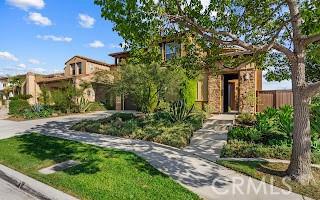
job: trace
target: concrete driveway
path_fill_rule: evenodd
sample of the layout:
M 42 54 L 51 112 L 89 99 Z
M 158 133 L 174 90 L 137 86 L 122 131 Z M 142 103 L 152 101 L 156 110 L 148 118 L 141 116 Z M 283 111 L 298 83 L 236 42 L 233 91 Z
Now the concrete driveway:
M 23 134 L 25 134 L 25 131 L 29 130 L 34 127 L 41 125 L 43 125 L 49 122 L 74 122 L 79 121 L 83 119 L 95 119 L 103 118 L 108 116 L 117 111 L 100 111 L 96 112 L 83 114 L 72 115 L 59 117 L 42 119 L 35 120 L 21 121 L 20 122 L 2 119 L 0 117 L 0 139 L 4 139 L 16 136 Z

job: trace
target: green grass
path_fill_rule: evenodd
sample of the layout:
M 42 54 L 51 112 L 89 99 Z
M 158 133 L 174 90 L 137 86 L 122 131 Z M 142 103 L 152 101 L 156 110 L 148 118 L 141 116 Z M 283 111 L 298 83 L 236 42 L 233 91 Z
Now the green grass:
M 273 163 L 253 161 L 246 162 L 242 161 L 224 161 L 220 160 L 222 161 L 217 161 L 217 163 L 226 167 L 247 175 L 259 180 L 263 179 L 267 182 L 281 188 L 285 189 L 289 188 L 281 181 L 286 175 L 286 169 L 288 168 L 288 164 L 277 163 Z M 313 169 L 313 174 L 316 182 L 312 185 L 304 186 L 294 181 L 286 180 L 286 183 L 289 184 L 292 189 L 292 191 L 314 199 L 319 199 L 320 195 L 320 169 Z
M 132 153 L 111 149 L 102 148 L 71 141 L 49 137 L 37 134 L 30 134 L 0 141 L 0 163 L 41 181 L 58 189 L 82 199 L 93 199 L 97 200 L 102 199 L 177 199 L 199 199 L 199 197 L 186 189 L 167 176 L 157 170 L 149 164 L 143 159 Z M 48 175 L 39 174 L 38 170 L 69 159 L 78 160 L 81 164 L 63 171 Z

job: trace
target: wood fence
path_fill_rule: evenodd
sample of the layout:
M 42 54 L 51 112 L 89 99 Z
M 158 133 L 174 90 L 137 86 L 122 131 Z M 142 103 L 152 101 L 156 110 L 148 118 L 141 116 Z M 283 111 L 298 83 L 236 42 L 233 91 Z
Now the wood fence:
M 261 112 L 262 111 L 268 107 L 278 108 L 285 105 L 293 105 L 293 94 L 291 90 L 267 90 L 265 91 L 257 91 L 257 112 Z

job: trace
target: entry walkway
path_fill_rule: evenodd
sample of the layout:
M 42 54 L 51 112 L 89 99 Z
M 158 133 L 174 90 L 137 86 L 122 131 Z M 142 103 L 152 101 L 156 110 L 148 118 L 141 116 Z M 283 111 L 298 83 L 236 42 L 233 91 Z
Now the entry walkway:
M 229 128 L 233 125 L 235 117 L 234 115 L 214 115 L 205 122 L 203 128 L 195 132 L 193 138 L 192 138 L 189 146 L 183 149 L 185 151 L 196 155 L 202 158 L 215 162 L 219 158 L 221 150 L 227 139 L 227 133 Z

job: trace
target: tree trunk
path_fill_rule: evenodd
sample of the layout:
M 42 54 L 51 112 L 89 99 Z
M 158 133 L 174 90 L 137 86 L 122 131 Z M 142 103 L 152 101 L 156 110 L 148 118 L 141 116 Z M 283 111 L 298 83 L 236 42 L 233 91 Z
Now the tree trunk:
M 310 98 L 305 96 L 303 92 L 306 85 L 305 76 L 305 54 L 303 50 L 300 54 L 297 54 L 297 62 L 292 65 L 292 80 L 294 112 L 294 119 L 293 142 L 291 161 L 289 167 L 287 171 L 288 175 L 294 180 L 296 180 L 302 184 L 306 185 L 312 182 L 313 178 L 311 166 L 311 138 L 310 117 L 310 113 L 309 108 Z
M 294 122 L 293 139 L 293 143 L 291 161 L 287 172 L 290 177 L 294 180 L 296 180 L 302 184 L 309 184 L 313 179 L 311 167 L 311 142 L 310 125 L 309 102 L 307 99 L 303 98 L 299 92 L 294 92 Z

